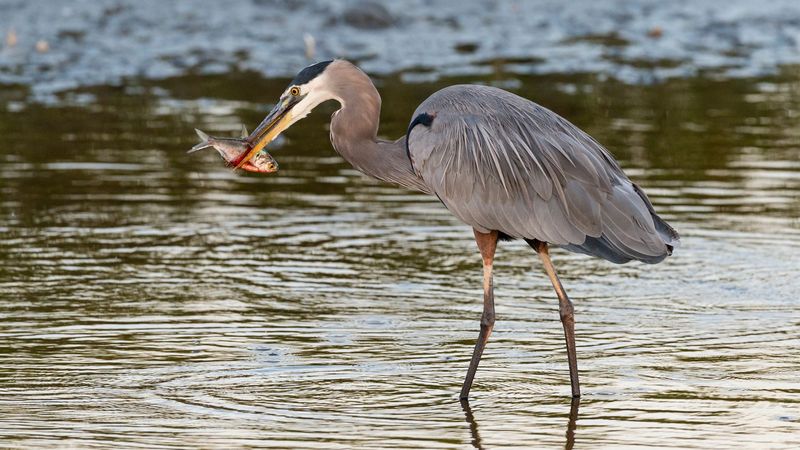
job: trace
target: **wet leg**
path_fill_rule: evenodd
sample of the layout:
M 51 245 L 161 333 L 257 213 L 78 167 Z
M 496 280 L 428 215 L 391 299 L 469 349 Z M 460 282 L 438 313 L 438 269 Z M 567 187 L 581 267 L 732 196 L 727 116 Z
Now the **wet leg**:
M 479 335 L 477 340 L 463 386 L 459 398 L 464 399 L 468 398 L 469 394 L 482 353 L 492 331 L 495 321 L 495 312 L 493 294 L 492 273 L 493 261 L 498 239 L 498 233 L 495 231 L 488 233 L 484 233 L 474 230 L 475 238 L 483 260 L 483 277 L 484 299 L 483 313 L 481 318 Z
M 574 325 L 574 310 L 573 305 L 566 293 L 556 273 L 550 258 L 548 244 L 537 240 L 529 240 L 528 243 L 538 254 L 544 266 L 546 272 L 555 290 L 559 300 L 559 312 L 565 335 L 569 366 L 571 385 L 571 389 L 573 398 L 580 397 L 580 390 L 577 366 Z

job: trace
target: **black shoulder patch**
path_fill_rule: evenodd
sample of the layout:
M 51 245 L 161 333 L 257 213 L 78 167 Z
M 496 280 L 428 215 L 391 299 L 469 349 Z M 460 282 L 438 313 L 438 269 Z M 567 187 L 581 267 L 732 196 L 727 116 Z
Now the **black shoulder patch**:
M 334 61 L 329 59 L 328 61 L 319 62 L 309 66 L 300 71 L 292 81 L 290 84 L 293 85 L 302 85 L 307 83 L 316 77 L 325 70 L 328 65 Z
M 430 127 L 435 117 L 436 116 L 426 113 L 421 113 L 413 120 L 409 126 L 409 132 L 416 124 L 421 124 L 427 127 Z
M 406 137 L 406 150 L 407 156 L 413 167 L 413 161 L 410 154 L 409 142 L 410 135 L 412 130 L 415 126 L 420 124 L 427 127 L 430 127 L 436 115 L 425 113 L 421 113 L 413 119 L 409 126 L 407 130 Z

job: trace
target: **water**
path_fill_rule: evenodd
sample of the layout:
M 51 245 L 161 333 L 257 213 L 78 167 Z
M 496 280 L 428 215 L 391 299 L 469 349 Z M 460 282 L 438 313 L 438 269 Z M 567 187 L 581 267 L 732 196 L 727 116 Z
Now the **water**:
M 629 175 L 645 188 L 659 211 L 682 233 L 683 246 L 662 265 L 616 265 L 556 250 L 553 258 L 576 305 L 578 353 L 584 396 L 579 405 L 570 404 L 568 373 L 556 298 L 533 253 L 519 242 L 500 245 L 495 278 L 498 321 L 477 376 L 468 406 L 456 400 L 477 332 L 481 306 L 481 268 L 470 230 L 457 222 L 433 199 L 365 179 L 337 157 L 330 147 L 326 125 L 334 106 L 328 105 L 289 131 L 275 153 L 282 170 L 274 176 L 241 175 L 225 169 L 215 153 L 187 156 L 195 126 L 217 135 L 236 135 L 242 122 L 253 129 L 286 83 L 242 73 L 225 76 L 192 76 L 65 92 L 54 104 L 26 103 L 26 89 L 9 87 L 0 92 L 0 176 L 0 446 L 5 448 L 86 447 L 466 448 L 543 447 L 797 448 L 800 444 L 800 281 L 798 277 L 800 242 L 800 79 L 792 66 L 770 77 L 717 80 L 695 77 L 639 87 L 582 75 L 522 76 L 508 74 L 499 61 L 490 75 L 448 78 L 436 83 L 404 84 L 402 74 L 377 79 L 384 98 L 382 134 L 401 135 L 416 104 L 436 89 L 455 82 L 482 82 L 508 87 L 563 114 L 611 148 Z
M 129 77 L 162 78 L 192 73 L 223 74 L 236 70 L 256 71 L 267 77 L 292 76 L 311 61 L 342 57 L 355 61 L 372 75 L 402 72 L 406 80 L 432 80 L 444 75 L 491 74 L 494 59 L 508 58 L 518 73 L 598 73 L 635 83 L 705 73 L 729 77 L 753 76 L 774 72 L 780 65 L 800 63 L 800 7 L 796 0 L 757 2 L 750 0 L 630 0 L 626 1 L 558 0 L 436 0 L 301 0 L 281 1 L 269 0 L 165 2 L 158 0 L 97 0 L 47 1 L 4 0 L 0 5 L 0 50 L 0 82 L 31 85 L 33 98 L 49 101 L 54 93 L 86 85 L 123 84 Z

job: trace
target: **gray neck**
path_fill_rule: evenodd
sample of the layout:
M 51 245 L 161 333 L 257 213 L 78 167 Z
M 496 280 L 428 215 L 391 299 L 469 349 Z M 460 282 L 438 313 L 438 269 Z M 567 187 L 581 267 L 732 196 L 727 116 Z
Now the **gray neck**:
M 330 132 L 332 144 L 335 150 L 355 168 L 366 175 L 416 191 L 429 192 L 422 180 L 414 173 L 405 149 L 405 137 L 392 141 L 377 140 L 377 134 L 380 114 L 381 98 L 369 78 L 359 70 L 360 77 L 348 77 L 348 83 L 339 86 L 339 95 L 342 107 L 332 115 Z

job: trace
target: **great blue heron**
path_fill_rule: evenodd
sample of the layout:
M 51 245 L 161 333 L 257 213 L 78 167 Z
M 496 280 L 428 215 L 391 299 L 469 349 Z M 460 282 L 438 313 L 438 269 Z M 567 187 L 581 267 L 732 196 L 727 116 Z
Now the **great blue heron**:
M 477 85 L 456 85 L 439 90 L 426 99 L 413 114 L 405 136 L 391 142 L 376 138 L 382 99 L 368 76 L 353 64 L 343 60 L 331 60 L 305 67 L 291 82 L 272 111 L 247 138 L 252 148 L 237 162 L 240 167 L 278 135 L 326 100 L 337 100 L 341 107 L 331 116 L 330 137 L 334 149 L 355 168 L 369 176 L 413 190 L 434 195 L 459 219 L 472 227 L 483 262 L 484 301 L 479 334 L 460 395 L 463 400 L 468 397 L 478 364 L 495 322 L 492 269 L 497 240 L 522 239 L 537 252 L 559 299 L 559 311 L 566 339 L 572 396 L 580 397 L 575 344 L 573 307 L 554 269 L 548 252 L 551 245 L 621 263 L 636 260 L 651 263 L 661 262 L 679 243 L 678 233 L 657 215 L 643 190 L 629 180 L 611 154 L 593 138 L 557 114 L 529 100 L 497 88 Z

